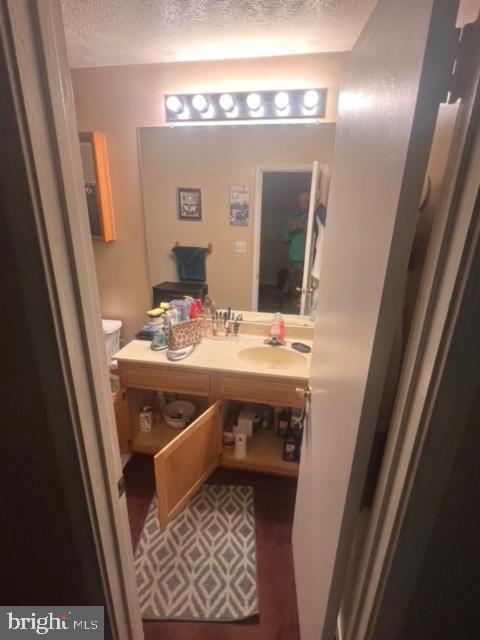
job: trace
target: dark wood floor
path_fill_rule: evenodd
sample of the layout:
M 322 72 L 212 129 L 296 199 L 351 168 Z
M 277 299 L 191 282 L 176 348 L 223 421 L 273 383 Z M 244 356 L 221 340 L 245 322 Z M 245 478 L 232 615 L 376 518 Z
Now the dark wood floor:
M 146 640 L 298 640 L 299 636 L 291 543 L 291 534 L 297 481 L 258 474 L 224 470 L 220 469 L 211 476 L 208 482 L 219 484 L 238 484 L 254 486 L 255 496 L 255 514 L 257 549 L 257 558 L 260 616 L 255 619 L 240 623 L 201 623 L 145 621 L 144 626 Z M 124 470 L 128 508 L 133 546 L 136 547 L 154 490 L 153 466 L 151 457 L 137 455 L 132 457 Z

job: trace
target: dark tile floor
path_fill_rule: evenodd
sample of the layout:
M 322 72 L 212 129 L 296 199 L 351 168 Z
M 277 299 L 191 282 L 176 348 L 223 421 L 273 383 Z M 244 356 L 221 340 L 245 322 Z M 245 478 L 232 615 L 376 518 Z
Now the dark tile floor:
M 291 534 L 297 481 L 258 474 L 219 469 L 209 478 L 209 483 L 252 485 L 255 492 L 255 514 L 257 549 L 257 559 L 260 614 L 257 618 L 241 623 L 198 623 L 154 621 L 144 621 L 145 640 L 299 640 L 299 635 L 291 543 Z M 124 469 L 128 509 L 133 546 L 137 545 L 154 490 L 153 464 L 151 457 L 134 455 Z

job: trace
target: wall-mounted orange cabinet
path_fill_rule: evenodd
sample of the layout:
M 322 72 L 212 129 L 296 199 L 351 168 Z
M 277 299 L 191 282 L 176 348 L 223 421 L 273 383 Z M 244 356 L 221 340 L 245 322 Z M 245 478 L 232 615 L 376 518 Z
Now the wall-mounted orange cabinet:
M 93 238 L 106 242 L 116 240 L 112 203 L 106 140 L 105 134 L 98 131 L 79 132 L 80 145 L 86 197 L 91 233 Z

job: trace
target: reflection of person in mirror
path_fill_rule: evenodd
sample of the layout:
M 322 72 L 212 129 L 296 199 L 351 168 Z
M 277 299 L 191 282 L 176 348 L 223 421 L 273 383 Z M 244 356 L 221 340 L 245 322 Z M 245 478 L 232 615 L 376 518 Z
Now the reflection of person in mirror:
M 302 284 L 305 254 L 306 234 L 310 198 L 308 193 L 303 193 L 297 199 L 297 210 L 293 218 L 284 230 L 283 239 L 288 246 L 289 276 L 282 290 L 282 294 L 290 293 L 293 298 L 300 298 L 296 288 L 301 288 Z

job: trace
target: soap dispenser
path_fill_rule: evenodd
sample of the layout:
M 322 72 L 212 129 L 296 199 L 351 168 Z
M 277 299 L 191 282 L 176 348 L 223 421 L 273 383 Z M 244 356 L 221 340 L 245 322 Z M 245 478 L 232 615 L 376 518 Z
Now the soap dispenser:
M 277 345 L 285 345 L 285 326 L 283 317 L 281 313 L 277 312 L 273 317 L 270 327 L 269 334 L 269 339 L 267 343 L 274 346 Z

